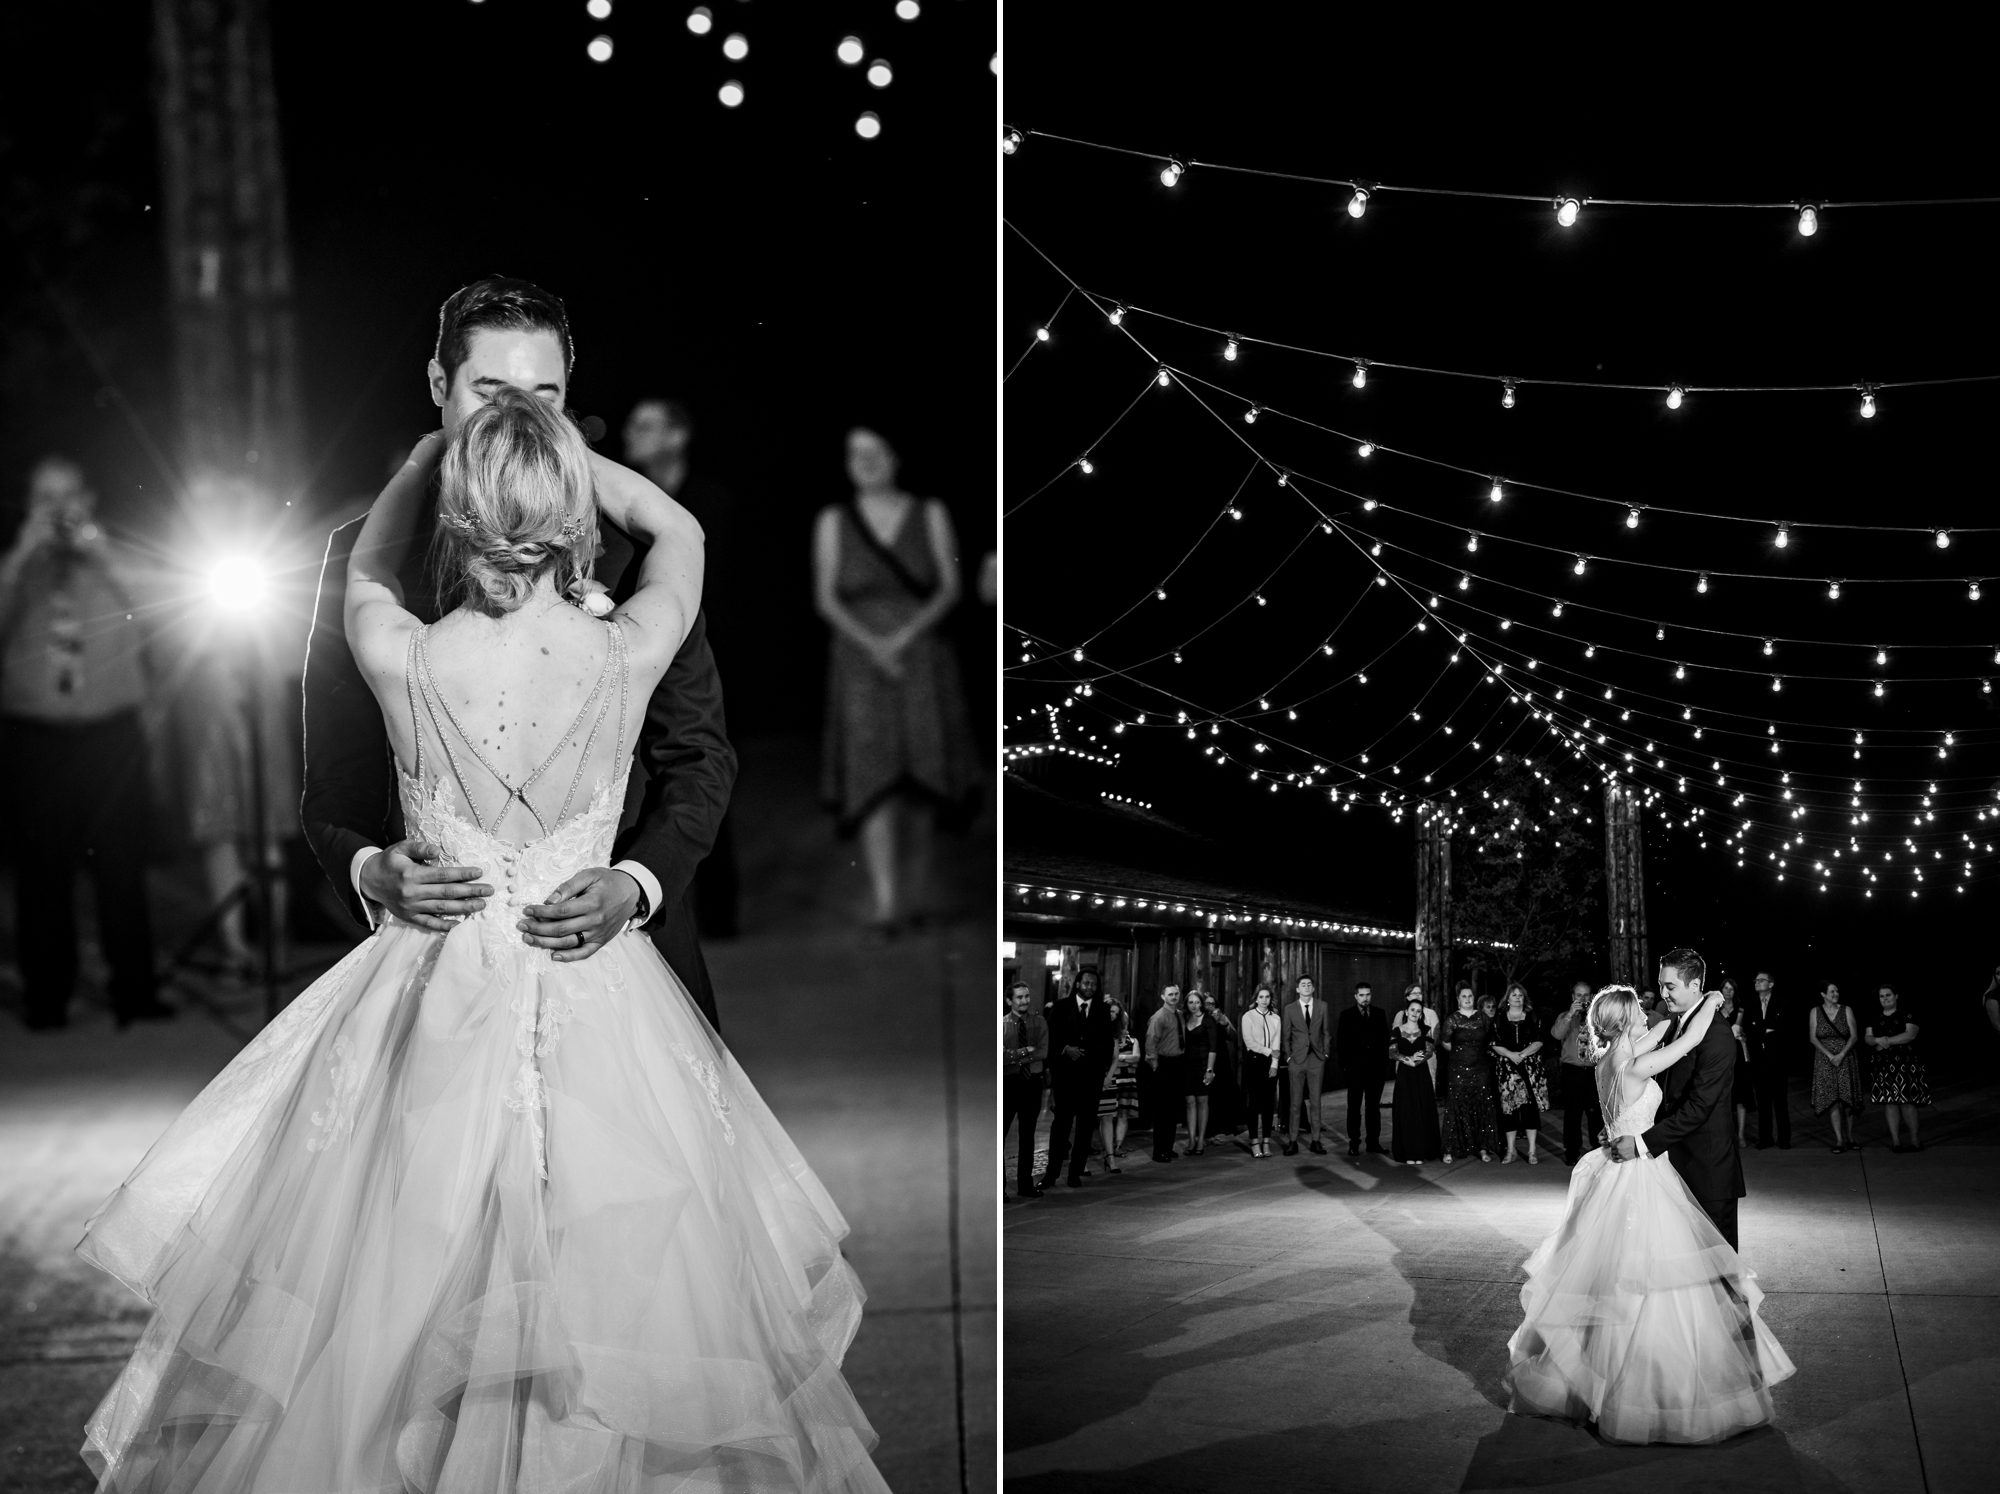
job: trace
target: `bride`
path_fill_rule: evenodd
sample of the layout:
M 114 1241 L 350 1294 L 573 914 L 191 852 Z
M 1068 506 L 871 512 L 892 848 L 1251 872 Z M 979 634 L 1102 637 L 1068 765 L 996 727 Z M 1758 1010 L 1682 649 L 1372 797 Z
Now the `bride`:
M 1793 1364 L 1757 1313 L 1763 1295 L 1751 1272 L 1698 1205 L 1673 1166 L 1661 1158 L 1616 1165 L 1601 1147 L 1583 1157 L 1572 1172 L 1564 1220 L 1529 1257 L 1521 1297 L 1525 1319 L 1510 1340 L 1509 1410 L 1594 1423 L 1604 1441 L 1620 1443 L 1712 1443 L 1772 1420 L 1771 1386 L 1794 1374 Z M 1595 1065 L 1608 1136 L 1639 1135 L 1651 1125 L 1662 1095 L 1655 1078 L 1702 1041 L 1721 998 L 1712 992 L 1695 1011 L 1674 1043 L 1660 1046 L 1666 1023 L 1648 1030 L 1638 995 L 1628 986 L 1612 985 L 1597 993 L 1588 1009 L 1591 1032 L 1601 1046 Z
M 428 444 L 373 508 L 349 568 L 345 630 L 392 740 L 407 824 L 451 860 L 486 869 L 493 895 L 445 933 L 391 920 L 303 993 L 215 1078 L 91 1221 L 79 1252 L 147 1298 L 155 1312 L 137 1351 L 90 1421 L 84 1455 L 105 1490 L 633 1493 L 671 1489 L 881 1491 L 872 1431 L 839 1372 L 864 1296 L 838 1245 L 847 1228 L 837 1208 L 648 939 L 628 930 L 587 959 L 562 960 L 523 941 L 520 914 L 581 867 L 607 863 L 644 703 L 672 660 L 700 600 L 700 546 L 677 542 L 679 511 L 650 484 L 593 490 L 587 446 L 565 415 L 542 399 L 504 387 L 459 425 L 444 452 L 436 518 L 440 589 L 459 604 L 430 627 L 405 610 L 395 576 L 419 517 Z M 632 597 L 603 620 L 572 604 L 595 555 L 599 515 L 651 544 Z

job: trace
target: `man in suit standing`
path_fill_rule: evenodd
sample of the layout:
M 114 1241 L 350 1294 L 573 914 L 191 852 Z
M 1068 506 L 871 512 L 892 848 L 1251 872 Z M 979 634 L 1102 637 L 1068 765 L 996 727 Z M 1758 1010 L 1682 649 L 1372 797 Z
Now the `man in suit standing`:
M 1782 1149 L 1790 1149 L 1791 1139 L 1788 1092 L 1788 1005 L 1776 997 L 1772 974 L 1760 970 L 1755 977 L 1755 998 L 1740 1009 L 1738 1015 L 1743 1041 L 1751 1063 L 1758 1110 L 1758 1150 L 1775 1144 Z
M 1290 1086 L 1286 1120 L 1285 1155 L 1297 1154 L 1298 1103 L 1305 1100 L 1311 1152 L 1326 1153 L 1321 1138 L 1321 1101 L 1325 1064 L 1330 1051 L 1328 1039 L 1329 1025 L 1324 1004 L 1315 999 L 1316 984 L 1310 976 L 1301 976 L 1296 983 L 1296 997 L 1284 1007 L 1283 1040 Z
M 1335 1031 L 1335 1057 L 1346 1079 L 1348 1102 L 1347 1118 L 1348 1156 L 1359 1155 L 1363 1141 L 1364 1117 L 1367 1151 L 1377 1154 L 1387 1153 L 1380 1141 L 1382 1092 L 1388 1076 L 1391 1038 L 1387 1013 L 1372 1006 L 1372 984 L 1363 981 L 1355 987 L 1354 1004 L 1340 1014 Z
M 526 941 L 564 960 L 587 958 L 626 927 L 642 927 L 713 1026 L 719 1026 L 689 894 L 696 868 L 711 847 L 734 781 L 737 761 L 726 735 L 719 678 L 700 613 L 646 708 L 612 866 L 581 869 L 549 903 L 526 907 Z M 348 648 L 342 623 L 348 559 L 366 516 L 333 531 L 321 577 L 304 678 L 305 778 L 301 815 L 307 840 L 358 921 L 372 928 L 384 914 L 432 931 L 447 931 L 493 895 L 479 868 L 441 865 L 438 849 L 405 834 L 382 715 Z M 495 385 L 508 384 L 563 406 L 573 345 L 562 301 L 528 282 L 492 276 L 464 287 L 445 302 L 428 378 L 447 436 Z M 402 581 L 409 608 L 428 622 L 439 613 L 424 565 L 435 505 L 424 514 Z M 639 568 L 631 541 L 607 524 L 597 572 L 617 601 L 635 584 Z M 620 471 L 593 453 L 593 468 Z
M 1654 1125 L 1641 1136 L 1621 1135 L 1610 1146 L 1615 1161 L 1657 1157 L 1664 1152 L 1697 1202 L 1731 1246 L 1737 1248 L 1738 1201 L 1745 1193 L 1731 1099 L 1737 1051 L 1736 1041 L 1727 1024 L 1712 1022 L 1699 1044 L 1659 1077 L 1663 1093 Z M 1660 970 L 1662 1008 L 1672 1013 L 1663 1045 L 1677 1040 L 1691 1011 L 1702 1001 L 1706 966 L 1699 953 L 1678 947 L 1662 959 Z
M 1114 1034 L 1107 1004 L 1098 994 L 1099 975 L 1093 966 L 1078 971 L 1071 996 L 1053 1002 L 1044 1012 L 1048 1028 L 1050 1091 L 1053 1112 L 1048 1158 L 1039 1186 L 1052 1187 L 1057 1174 L 1068 1160 L 1066 1185 L 1081 1187 L 1100 1097 L 1113 1056 Z

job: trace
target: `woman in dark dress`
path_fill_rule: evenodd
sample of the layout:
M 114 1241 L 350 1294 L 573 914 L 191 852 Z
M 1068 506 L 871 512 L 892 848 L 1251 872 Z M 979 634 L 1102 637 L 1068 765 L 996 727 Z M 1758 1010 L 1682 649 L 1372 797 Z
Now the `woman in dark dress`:
M 1477 1150 L 1483 1163 L 1502 1146 L 1496 1121 L 1497 1103 L 1492 1056 L 1493 1024 L 1479 1008 L 1469 984 L 1458 992 L 1458 1009 L 1442 1019 L 1439 1035 L 1440 1044 L 1450 1056 L 1450 1089 L 1442 1111 L 1442 1140 L 1445 1162 Z
M 1496 1068 L 1498 1117 L 1503 1146 L 1501 1161 L 1504 1165 L 1514 1160 L 1514 1135 L 1525 1134 L 1527 1163 L 1538 1164 L 1537 1144 L 1541 1113 L 1548 1105 L 1547 1081 L 1541 1055 L 1545 1037 L 1524 986 L 1516 982 L 1507 989 L 1506 1003 L 1495 1021 L 1493 1043 Z
M 1737 1002 L 1734 981 L 1724 980 L 1722 987 L 1723 1000 L 1714 1020 L 1728 1024 L 1736 1044 L 1736 1059 L 1732 1084 L 1732 1100 L 1735 1107 L 1739 1148 L 1748 1146 L 1747 1132 L 1748 1120 L 1757 1110 L 1755 1071 L 1743 1032 L 1741 1010 Z
M 868 924 L 879 936 L 893 935 L 912 911 L 908 900 L 927 885 L 934 820 L 967 818 L 978 789 L 978 757 L 952 645 L 937 629 L 960 595 L 955 538 L 947 509 L 936 499 L 921 500 L 897 486 L 898 458 L 886 440 L 859 427 L 847 437 L 847 468 L 856 492 L 849 502 L 827 506 L 817 517 L 813 545 L 816 607 L 832 629 L 821 790 L 843 836 L 858 833 L 874 899 Z
M 1409 999 L 1392 1030 L 1391 1052 L 1393 1084 L 1391 1156 L 1396 1161 L 1415 1166 L 1443 1155 L 1438 1109 L 1428 1063 L 1435 1046 L 1426 1029 L 1421 996 Z
M 1187 1086 L 1186 1101 L 1186 1123 L 1189 1139 L 1183 1155 L 1200 1156 L 1205 1150 L 1204 1134 L 1221 1054 L 1217 1024 L 1207 1016 L 1199 988 L 1190 991 L 1186 1004 L 1183 1068 Z
M 1859 1036 L 1853 1012 L 1841 1002 L 1838 986 L 1829 980 L 1822 991 L 1821 1004 L 1807 1017 L 1814 1064 L 1811 1086 L 1811 1103 L 1816 1115 L 1831 1112 L 1830 1122 L 1834 1138 L 1830 1150 L 1837 1153 L 1860 1149 L 1852 1137 L 1853 1114 L 1859 1107 L 1863 1093 L 1858 1056 L 1855 1051 Z
M 1881 1011 L 1869 1018 L 1862 1037 L 1872 1054 L 1869 1066 L 1869 1102 L 1883 1105 L 1894 1153 L 1920 1151 L 1917 1108 L 1932 1103 L 1926 1067 L 1916 1048 L 1919 1026 L 1901 1006 L 1896 988 L 1884 983 L 1877 992 Z M 1907 1122 L 1909 1137 L 1906 1145 L 1902 1136 L 1902 1124 Z
M 1232 1136 L 1242 1129 L 1242 1109 L 1237 1079 L 1241 1046 L 1239 1034 L 1225 1011 L 1213 995 L 1203 992 L 1202 1002 L 1206 1020 L 1212 1024 L 1217 1051 L 1216 1076 L 1211 1088 L 1207 1136 Z

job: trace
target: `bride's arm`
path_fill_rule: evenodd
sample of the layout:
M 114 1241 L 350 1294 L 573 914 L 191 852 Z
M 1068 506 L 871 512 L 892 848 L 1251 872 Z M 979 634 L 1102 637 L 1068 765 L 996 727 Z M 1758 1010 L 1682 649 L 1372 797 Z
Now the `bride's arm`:
M 1672 1043 L 1642 1054 L 1632 1063 L 1631 1072 L 1641 1078 L 1652 1077 L 1671 1067 L 1699 1044 L 1707 1032 L 1718 1004 L 1715 997 L 1705 997 L 1703 1003 L 1678 1039 Z M 1661 1023 L 1656 1030 L 1663 1032 L 1667 1024 Z
M 614 614 L 627 623 L 641 662 L 657 666 L 650 671 L 655 678 L 662 674 L 686 637 L 701 602 L 705 557 L 705 535 L 692 514 L 646 477 L 592 453 L 591 460 L 600 517 L 626 532 L 643 552 L 635 590 Z
M 400 663 L 402 640 L 417 619 L 406 609 L 399 574 L 407 558 L 432 475 L 445 449 L 446 437 L 441 430 L 423 438 L 372 505 L 348 561 L 342 624 L 350 649 L 366 675 L 379 672 L 385 659 Z
M 1651 1026 L 1633 1041 L 1633 1050 L 1636 1054 L 1643 1055 L 1651 1052 L 1664 1037 L 1669 1023 L 1662 1021 Z

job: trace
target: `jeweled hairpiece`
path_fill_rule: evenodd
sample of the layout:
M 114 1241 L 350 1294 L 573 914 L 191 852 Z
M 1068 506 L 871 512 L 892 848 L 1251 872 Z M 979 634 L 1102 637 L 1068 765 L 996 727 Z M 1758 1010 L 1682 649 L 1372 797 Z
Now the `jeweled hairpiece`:
M 483 527 L 470 516 L 452 513 L 439 513 L 438 521 L 462 533 L 469 535 L 480 533 Z M 573 542 L 581 538 L 585 530 L 587 521 L 583 515 L 572 515 L 564 520 L 559 531 L 565 540 Z

